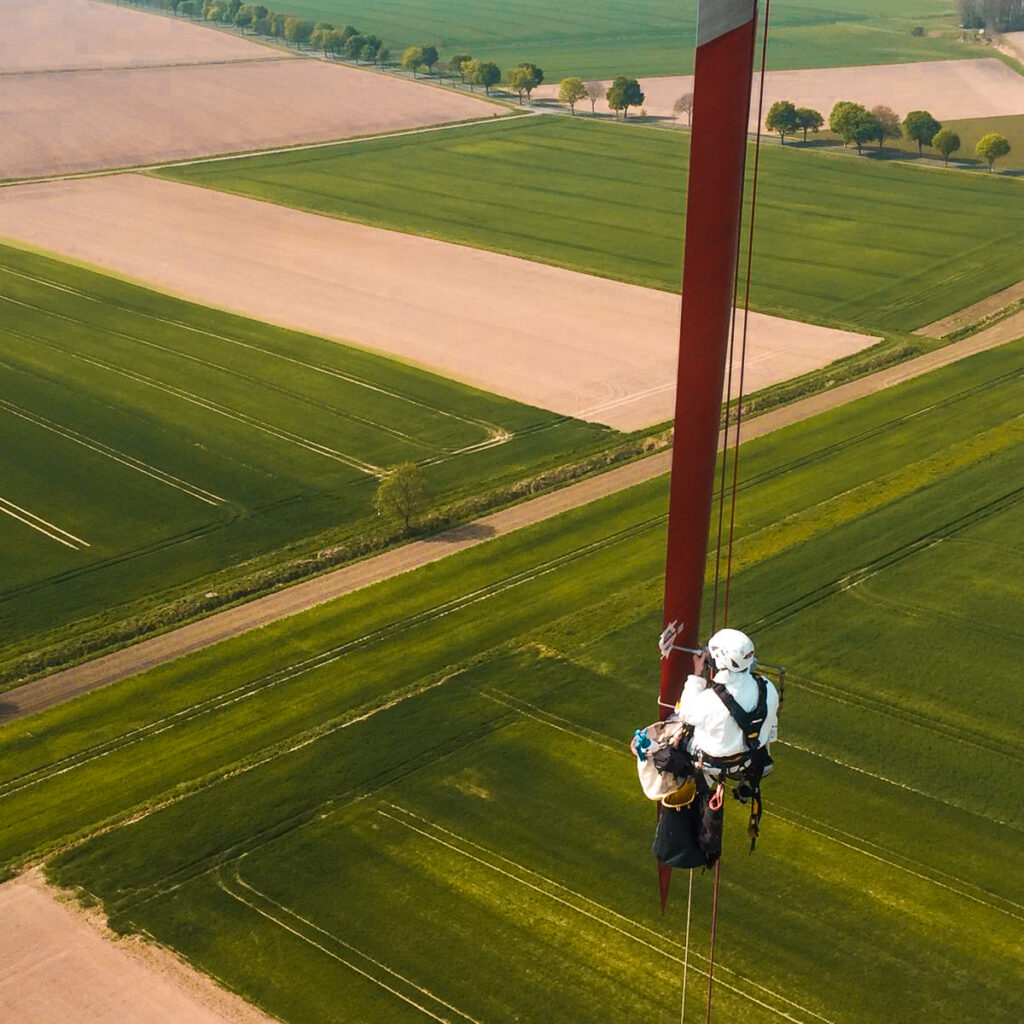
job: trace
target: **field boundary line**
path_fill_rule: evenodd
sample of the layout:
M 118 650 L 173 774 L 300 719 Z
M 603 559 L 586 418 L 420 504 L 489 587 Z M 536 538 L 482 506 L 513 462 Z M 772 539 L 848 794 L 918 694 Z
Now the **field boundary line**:
M 4 513 L 28 526 L 32 529 L 73 550 L 80 550 L 79 546 L 90 547 L 88 542 L 7 499 L 0 496 L 0 513 Z
M 652 950 L 660 955 L 682 965 L 682 959 L 626 930 L 575 904 L 465 850 L 383 810 L 377 809 L 376 813 L 460 855 L 537 892 L 548 899 L 555 901 L 613 931 Z M 721 981 L 723 987 L 794 1024 L 805 1024 L 796 1018 L 727 982 Z M 776 997 L 802 1011 L 830 1024 L 833 1022 L 772 992 Z M 737 978 L 745 982 L 750 980 L 734 971 L 729 971 Z M 708 972 L 693 968 L 699 973 L 706 977 Z M 665 942 L 664 937 L 657 935 L 660 941 Z
M 413 1007 L 440 1024 L 452 1024 L 447 1019 L 438 1015 L 364 970 L 287 924 L 280 920 L 229 888 L 221 877 L 217 884 L 227 895 L 246 906 L 258 914 L 339 962 L 355 972 Z M 405 982 L 412 987 L 426 994 L 431 995 L 411 982 Z M 458 1012 L 467 1020 L 473 1021 L 474 1019 Z M 396 972 L 389 972 L 400 978 Z
M 40 415 L 30 412 L 0 397 L 0 409 L 84 447 L 210 505 L 225 504 L 226 499 L 157 468 L 105 444 Z
M 299 914 L 291 908 L 279 902 L 246 881 L 242 878 L 239 863 L 236 862 L 232 880 L 284 913 L 297 920 L 344 947 L 424 994 L 473 1024 L 482 1024 L 455 1006 L 442 999 L 429 990 L 417 984 L 386 965 L 365 953 L 357 947 Z
M 111 306 L 133 315 L 208 338 L 215 338 L 220 341 L 289 362 L 297 366 L 367 389 L 427 411 L 441 417 L 479 428 L 492 435 L 484 441 L 477 441 L 478 445 L 493 443 L 498 439 L 509 440 L 514 436 L 496 424 L 440 408 L 422 400 L 335 368 L 312 362 L 246 341 L 180 321 L 116 302 L 110 302 L 68 285 L 63 285 L 10 267 L 0 266 L 0 271 L 44 287 L 71 294 L 98 305 Z M 474 450 L 475 444 L 463 449 L 445 450 L 451 456 Z M 281 330 L 293 333 L 288 327 Z M 178 302 L 188 302 L 184 298 Z
M 503 123 L 544 115 L 540 110 L 524 110 L 502 115 L 493 114 L 475 119 L 456 121 L 388 132 L 279 147 L 214 154 L 177 161 L 129 165 L 51 175 L 33 176 L 0 180 L 0 188 L 116 175 L 130 173 L 146 173 L 167 169 L 234 160 L 299 152 L 315 149 L 374 142 L 429 133 Z
M 107 303 L 80 290 L 0 267 L 0 271 L 102 305 L 107 305 L 126 313 L 263 354 L 272 358 L 279 358 L 304 368 L 340 379 L 355 386 L 368 389 L 482 430 L 488 435 L 485 439 L 457 450 L 446 449 L 386 424 L 336 406 L 329 405 L 302 393 L 280 385 L 270 379 L 263 379 L 171 346 L 161 344 L 121 330 L 95 323 L 49 308 L 1 294 L 0 298 L 10 299 L 46 316 L 50 316 L 138 344 L 196 364 L 278 392 L 307 405 L 328 410 L 333 414 L 390 435 L 410 444 L 446 454 L 457 454 L 507 441 L 513 436 L 494 425 L 470 419 L 407 397 L 343 372 L 320 366 L 253 344 L 114 303 Z

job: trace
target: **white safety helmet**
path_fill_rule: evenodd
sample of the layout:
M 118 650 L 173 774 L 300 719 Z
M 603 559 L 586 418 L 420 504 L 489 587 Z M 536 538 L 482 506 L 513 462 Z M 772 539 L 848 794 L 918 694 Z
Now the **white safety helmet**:
M 735 629 L 725 628 L 715 633 L 708 642 L 708 650 L 717 670 L 738 673 L 749 670 L 756 662 L 754 643 L 747 635 Z

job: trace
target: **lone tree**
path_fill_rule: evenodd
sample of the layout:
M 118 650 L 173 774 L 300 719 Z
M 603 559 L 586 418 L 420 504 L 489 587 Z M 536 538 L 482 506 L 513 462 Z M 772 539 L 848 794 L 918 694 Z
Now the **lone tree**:
M 906 116 L 903 122 L 903 127 L 907 138 L 916 141 L 919 147 L 919 155 L 923 154 L 923 145 L 932 145 L 934 137 L 941 130 L 942 126 L 928 111 L 911 111 Z
M 694 96 L 692 92 L 683 95 L 678 98 L 673 105 L 673 112 L 677 119 L 679 115 L 685 113 L 687 117 L 688 127 L 691 123 Z
M 453 75 L 458 74 L 462 83 L 466 81 L 463 65 L 468 63 L 473 60 L 472 55 L 461 53 L 452 55 L 447 62 L 450 71 Z
M 781 100 L 772 104 L 768 111 L 765 121 L 765 126 L 768 131 L 778 133 L 780 137 L 780 142 L 784 145 L 785 136 L 795 134 L 799 127 L 796 107 L 791 101 Z
M 623 110 L 623 119 L 628 119 L 628 107 L 633 106 L 638 107 L 642 105 L 645 97 L 636 78 L 630 78 L 623 76 L 618 76 L 612 83 L 607 93 L 607 99 L 609 107 L 616 112 Z
M 902 137 L 902 130 L 899 117 L 889 106 L 875 106 L 870 112 L 877 122 L 877 136 L 880 151 L 884 148 L 886 138 L 898 139 Z
M 932 144 L 937 151 L 943 156 L 945 164 L 948 168 L 949 159 L 952 154 L 960 150 L 962 144 L 959 135 L 951 129 L 943 128 L 934 136 Z
M 1009 154 L 1011 150 L 1010 142 L 1002 135 L 994 132 L 985 135 L 978 142 L 975 150 L 977 155 L 988 162 L 990 173 L 996 160 Z
M 595 111 L 595 105 L 597 101 L 604 98 L 606 94 L 605 88 L 602 82 L 594 81 L 585 83 L 586 97 L 590 100 L 593 114 Z
M 574 116 L 575 110 L 575 104 L 587 96 L 586 89 L 581 79 L 577 77 L 569 77 L 562 80 L 560 84 L 558 97 L 561 102 L 568 105 L 572 116 Z
M 834 106 L 829 119 L 830 130 L 842 138 L 845 146 L 852 142 L 856 144 L 859 154 L 864 144 L 877 136 L 877 119 L 862 105 L 847 101 L 840 101 Z
M 798 128 L 803 131 L 803 140 L 806 144 L 808 131 L 817 134 L 825 122 L 821 112 L 811 108 L 797 108 L 796 112 Z
M 403 531 L 408 532 L 411 520 L 427 509 L 430 499 L 430 489 L 422 469 L 412 462 L 406 462 L 392 467 L 380 481 L 374 500 L 375 508 L 378 514 L 387 520 L 402 523 Z

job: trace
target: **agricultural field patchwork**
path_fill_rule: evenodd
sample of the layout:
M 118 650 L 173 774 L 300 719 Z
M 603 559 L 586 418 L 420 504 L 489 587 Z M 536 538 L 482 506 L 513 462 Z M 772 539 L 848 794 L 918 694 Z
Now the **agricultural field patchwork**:
M 681 237 L 689 141 L 685 135 L 562 118 L 546 117 L 308 151 L 199 164 L 158 172 L 164 177 L 405 232 L 427 235 L 671 291 L 678 289 L 681 275 Z M 928 324 L 1024 277 L 1019 240 L 1024 221 L 1020 182 L 926 172 L 916 168 L 766 147 L 762 151 L 752 301 L 757 309 L 786 317 L 869 331 L 907 331 Z
M 439 501 L 475 492 L 563 461 L 568 453 L 598 445 L 609 431 L 505 400 L 351 347 L 272 327 L 151 292 L 123 281 L 21 250 L 0 249 L 0 417 L 3 429 L 0 549 L 5 570 L 0 599 L 0 636 L 6 653 L 52 629 L 88 616 L 101 617 L 144 598 L 148 603 L 223 569 L 330 530 L 337 541 L 376 529 L 372 502 L 378 481 L 389 466 L 404 462 L 420 463 Z
M 643 75 L 682 74 L 692 70 L 697 0 L 654 0 L 641 4 L 608 7 L 596 19 L 593 5 L 575 0 L 553 7 L 536 0 L 486 0 L 417 0 L 399 5 L 382 0 L 296 0 L 288 8 L 308 17 L 340 24 L 350 22 L 383 38 L 396 52 L 406 45 L 431 43 L 443 49 L 441 56 L 466 51 L 506 68 L 525 60 L 542 66 L 549 81 L 570 75 L 600 79 L 618 74 Z M 771 67 L 795 68 L 905 62 L 969 55 L 972 51 L 954 39 L 910 36 L 914 25 L 948 31 L 955 25 L 951 0 L 910 0 L 897 14 L 886 0 L 783 0 L 772 5 Z
M 660 479 L 0 729 L 0 863 L 12 865 L 81 837 L 48 863 L 52 879 L 100 898 L 120 930 L 144 929 L 285 1022 L 356 1021 L 623 1021 L 641 1005 L 653 1020 L 677 1020 L 687 879 L 677 874 L 668 917 L 660 918 L 650 843 L 654 812 L 640 795 L 625 742 L 654 715 L 667 481 Z M 1024 749 L 1013 725 L 1024 712 L 1015 661 L 1024 553 L 1021 474 L 1022 341 L 745 445 L 741 456 L 732 622 L 752 630 L 764 658 L 790 666 L 788 692 L 758 852 L 748 857 L 742 810 L 729 806 L 716 957 L 717 1011 L 724 1020 L 841 1024 L 893 1019 L 915 1024 L 947 1019 L 1019 1022 L 1024 925 Z M 697 1014 L 706 966 L 710 878 L 696 876 L 690 1012 Z M 964 685 L 983 649 L 983 679 Z

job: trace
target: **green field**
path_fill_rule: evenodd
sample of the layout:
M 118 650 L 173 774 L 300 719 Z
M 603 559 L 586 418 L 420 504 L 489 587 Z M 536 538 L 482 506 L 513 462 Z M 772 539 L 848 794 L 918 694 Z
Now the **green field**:
M 579 1021 L 678 1020 L 685 882 L 680 875 L 668 917 L 659 918 L 650 844 L 653 810 L 641 797 L 625 745 L 633 729 L 654 717 L 666 492 L 663 478 L 0 729 L 0 865 L 80 839 L 49 862 L 51 876 L 101 899 L 118 929 L 143 929 L 290 1024 L 398 1021 Z M 741 812 L 728 808 L 716 972 L 716 1019 L 747 1024 L 975 1021 L 1018 1024 L 1024 1011 L 1024 747 L 1017 727 L 1024 710 L 1017 655 L 1024 560 L 1023 343 L 1014 343 L 744 446 L 741 464 L 733 621 L 752 630 L 766 659 L 786 662 L 791 673 L 761 844 L 748 857 Z M 710 884 L 697 876 L 690 1021 L 701 1020 Z
M 162 171 L 161 176 L 401 231 L 432 236 L 666 290 L 680 287 L 683 197 L 690 141 L 685 135 L 546 116 L 424 135 L 187 166 Z M 756 308 L 789 317 L 873 331 L 906 331 L 931 323 L 1023 278 L 1024 261 L 1018 241 L 1024 225 L 1024 204 L 1019 182 L 927 173 L 918 168 L 814 155 L 773 146 L 762 151 L 753 298 Z
M 103 275 L 20 250 L 1 248 L 0 255 L 0 419 L 2 423 L 0 514 L 0 645 L 8 654 L 43 633 L 87 616 L 102 617 L 141 601 L 152 603 L 219 570 L 331 529 L 336 539 L 380 529 L 371 522 L 374 491 L 384 468 L 407 460 L 423 464 L 438 500 L 481 491 L 500 481 L 521 479 L 609 436 L 609 431 L 516 404 L 370 353 L 186 303 Z
M 433 43 L 440 48 L 442 61 L 447 53 L 468 52 L 506 68 L 525 60 L 542 66 L 549 82 L 570 75 L 599 79 L 622 73 L 638 76 L 684 74 L 692 70 L 697 0 L 650 0 L 598 9 L 583 0 L 572 0 L 553 7 L 538 0 L 419 0 L 399 4 L 386 0 L 294 0 L 286 8 L 309 17 L 337 24 L 352 23 L 381 37 L 397 54 L 405 45 Z M 953 28 L 951 0 L 909 0 L 897 14 L 886 0 L 778 0 L 773 4 L 770 66 L 780 69 L 904 62 L 970 56 L 975 52 L 952 39 L 910 36 L 913 26 Z

